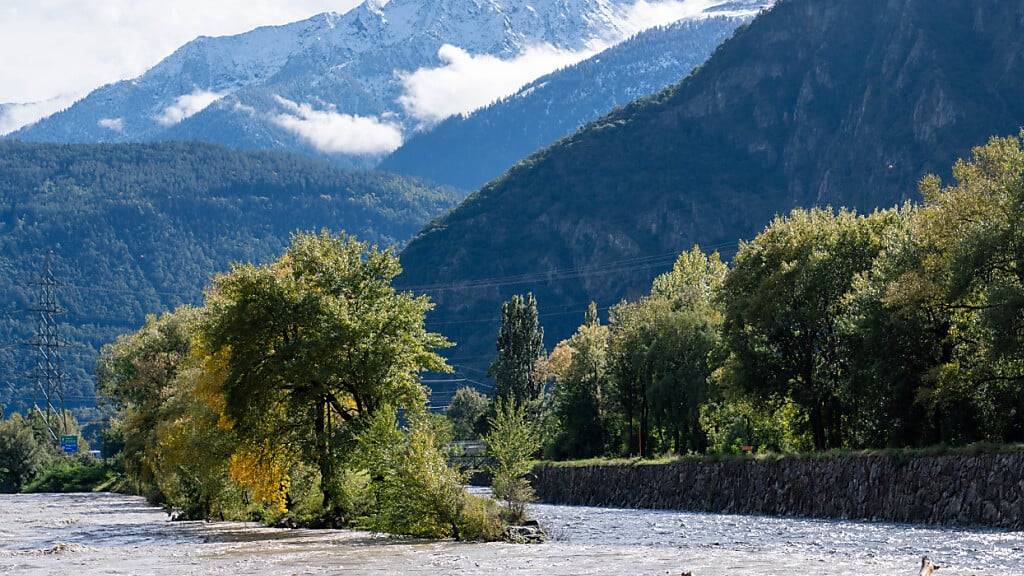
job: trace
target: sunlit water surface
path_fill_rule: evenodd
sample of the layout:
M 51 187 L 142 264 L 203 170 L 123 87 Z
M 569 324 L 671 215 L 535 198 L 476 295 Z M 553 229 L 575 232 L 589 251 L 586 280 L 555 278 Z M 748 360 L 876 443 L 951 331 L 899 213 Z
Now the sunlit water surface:
M 926 553 L 945 565 L 940 575 L 1024 575 L 1024 533 L 954 530 L 898 525 L 536 505 L 531 509 L 553 538 L 543 545 L 471 544 L 396 539 L 357 531 L 280 530 L 239 523 L 169 522 L 165 514 L 136 497 L 107 494 L 71 494 L 67 495 L 0 495 L 0 573 L 34 575 L 177 575 L 424 574 L 621 575 L 693 573 L 697 576 L 854 574 L 859 575 L 915 575 L 920 556 Z

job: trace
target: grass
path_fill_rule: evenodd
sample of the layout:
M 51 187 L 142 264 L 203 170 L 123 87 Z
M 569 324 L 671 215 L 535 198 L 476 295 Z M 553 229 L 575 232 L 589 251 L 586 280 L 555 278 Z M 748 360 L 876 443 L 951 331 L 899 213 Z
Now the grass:
M 861 450 L 841 449 L 822 452 L 800 453 L 764 453 L 752 455 L 744 454 L 710 454 L 668 455 L 655 458 L 597 458 L 563 461 L 537 461 L 536 465 L 560 467 L 631 466 L 652 466 L 683 462 L 705 462 L 710 463 L 740 461 L 773 461 L 789 459 L 882 458 L 906 459 L 938 456 L 1000 454 L 1024 452 L 1024 444 L 975 443 L 963 446 L 939 445 L 921 448 L 894 448 Z

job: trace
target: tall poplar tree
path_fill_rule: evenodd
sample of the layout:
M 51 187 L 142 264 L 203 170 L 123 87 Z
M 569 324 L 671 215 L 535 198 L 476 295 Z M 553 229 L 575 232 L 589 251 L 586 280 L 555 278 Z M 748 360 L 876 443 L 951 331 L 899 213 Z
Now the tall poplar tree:
M 525 298 L 521 295 L 516 295 L 502 304 L 502 321 L 497 340 L 497 356 L 490 368 L 489 375 L 496 380 L 496 398 L 507 400 L 512 398 L 518 403 L 536 399 L 541 395 L 543 380 L 536 370 L 538 362 L 545 356 L 543 341 L 543 330 L 539 323 L 535 296 L 530 293 Z

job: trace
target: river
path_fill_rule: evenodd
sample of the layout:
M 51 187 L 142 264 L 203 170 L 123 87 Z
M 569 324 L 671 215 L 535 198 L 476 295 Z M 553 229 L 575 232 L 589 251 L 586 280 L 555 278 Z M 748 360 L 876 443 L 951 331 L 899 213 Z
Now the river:
M 852 574 L 857 575 L 916 575 L 921 554 L 929 554 L 943 566 L 940 575 L 1024 575 L 1024 533 L 957 530 L 886 524 L 769 518 L 538 505 L 531 510 L 551 534 L 551 541 L 542 545 L 474 544 L 396 539 L 359 531 L 271 529 L 244 523 L 169 522 L 163 512 L 146 504 L 141 498 L 111 494 L 68 494 L 60 495 L 0 495 L 0 573 L 23 575 L 229 575 L 416 574 L 431 575 L 506 574 L 547 576 L 597 574 L 620 575 L 675 575 L 691 570 L 695 576 Z

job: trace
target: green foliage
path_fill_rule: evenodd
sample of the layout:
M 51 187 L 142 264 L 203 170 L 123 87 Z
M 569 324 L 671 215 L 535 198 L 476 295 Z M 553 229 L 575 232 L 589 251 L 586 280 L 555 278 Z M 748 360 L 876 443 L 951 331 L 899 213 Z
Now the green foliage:
M 606 336 L 592 337 L 600 327 L 592 313 L 574 337 L 558 345 L 544 366 L 556 383 L 560 423 L 557 457 L 587 457 L 598 452 L 572 439 L 617 421 L 626 434 L 622 453 L 649 456 L 665 453 L 736 453 L 744 447 L 779 453 L 849 449 L 1017 442 L 1024 440 L 1024 192 L 1024 152 L 1022 138 L 995 138 L 954 167 L 955 184 L 944 187 L 937 177 L 923 178 L 920 187 L 926 203 L 859 216 L 851 211 L 797 210 L 774 221 L 750 243 L 742 243 L 731 270 L 695 249 L 681 256 L 673 271 L 656 279 L 648 297 L 614 306 Z M 580 384 L 609 378 L 617 401 L 604 412 L 579 399 Z
M 525 517 L 525 507 L 534 497 L 533 490 L 524 476 L 530 471 L 532 460 L 541 445 L 536 429 L 528 418 L 526 406 L 511 399 L 505 400 L 499 398 L 495 403 L 495 414 L 489 421 L 490 431 L 485 438 L 488 453 L 494 462 L 488 466 L 493 478 L 492 485 L 495 496 L 506 501 L 509 521 L 514 523 L 521 522 Z
M 542 393 L 542 380 L 538 373 L 538 362 L 544 357 L 543 330 L 539 323 L 536 300 L 531 293 L 525 298 L 517 294 L 501 305 L 501 325 L 497 340 L 497 356 L 491 366 L 488 374 L 495 380 L 496 399 L 511 399 L 518 403 L 536 400 Z
M 237 151 L 207 144 L 179 143 L 107 145 L 45 145 L 2 141 L 0 149 L 0 292 L 6 296 L 0 307 L 0 380 L 19 384 L 0 393 L 0 403 L 25 414 L 33 391 L 18 377 L 33 370 L 35 359 L 9 344 L 31 339 L 36 320 L 27 310 L 37 306 L 31 281 L 39 275 L 44 254 L 53 251 L 53 270 L 61 286 L 57 298 L 67 314 L 62 316 L 61 337 L 73 345 L 65 354 L 68 405 L 78 408 L 95 404 L 92 373 L 99 347 L 144 324 L 146 315 L 199 301 L 209 274 L 227 270 L 231 262 L 269 262 L 282 251 L 293 231 L 343 228 L 382 245 L 402 244 L 426 222 L 454 205 L 462 195 L 457 191 L 426 186 L 398 176 L 341 170 L 323 161 L 270 152 Z
M 394 291 L 390 283 L 399 270 L 396 257 L 347 236 L 296 234 L 291 247 L 278 261 L 266 266 L 242 265 L 215 279 L 203 308 L 182 307 L 173 313 L 148 318 L 145 327 L 105 347 L 99 367 L 102 389 L 118 410 L 111 433 L 125 446 L 119 456 L 129 481 L 181 518 L 303 522 L 319 526 L 364 526 L 418 536 L 492 539 L 502 531 L 493 507 L 467 497 L 461 473 L 448 465 L 445 450 L 452 439 L 452 426 L 447 417 L 425 413 L 425 396 L 418 374 L 448 368 L 435 351 L 448 342 L 424 329 L 423 318 L 430 306 L 428 299 Z M 40 480 L 40 486 L 67 485 L 89 471 L 58 469 Z M 413 426 L 406 432 L 398 427 L 398 409 Z
M 597 315 L 596 306 L 592 305 L 585 322 L 570 339 L 559 344 L 548 359 L 547 368 L 555 381 L 554 392 L 554 410 L 558 424 L 557 433 L 546 449 L 546 453 L 558 457 L 590 457 L 604 453 L 611 441 L 613 424 L 609 421 L 610 415 L 611 393 L 607 369 L 609 330 L 607 326 L 602 326 Z
M 504 538 L 504 524 L 501 519 L 497 504 L 492 498 L 477 496 L 467 493 L 459 522 L 459 532 L 461 540 L 470 541 L 497 541 Z
M 444 455 L 439 448 L 431 426 L 421 419 L 415 422 L 398 447 L 396 456 L 386 467 L 377 489 L 377 513 L 372 524 L 376 529 L 392 533 L 434 538 L 453 537 L 460 540 L 463 514 L 467 495 L 462 485 L 465 479 L 462 474 L 448 464 Z
M 425 401 L 418 374 L 425 371 L 445 371 L 449 369 L 435 350 L 449 345 L 442 337 L 424 330 L 424 316 L 431 306 L 427 298 L 396 292 L 390 282 L 401 271 L 395 256 L 346 236 L 296 234 L 283 258 L 267 266 L 241 265 L 217 279 L 209 292 L 203 337 L 212 351 L 226 353 L 227 367 L 223 386 L 227 415 L 240 435 L 255 442 L 297 447 L 319 467 L 325 508 L 330 509 L 338 502 L 338 490 L 334 483 L 348 440 L 366 418 L 382 408 L 411 408 Z
M 1024 156 L 1020 138 L 993 138 L 986 146 L 976 148 L 971 159 L 958 162 L 953 170 L 955 184 L 943 187 L 938 177 L 926 177 L 920 185 L 925 205 L 913 211 L 858 289 L 851 318 L 855 375 L 868 384 L 866 398 L 882 398 L 886 402 L 862 413 L 871 424 L 862 445 L 925 445 L 938 442 L 960 444 L 978 441 L 1019 441 L 1024 438 L 1024 333 L 1022 326 L 1024 289 L 1024 242 L 1020 232 L 1024 194 Z M 878 383 L 879 390 L 870 389 L 870 383 Z
M 491 402 L 489 398 L 470 387 L 462 387 L 454 393 L 445 414 L 451 422 L 453 430 L 454 440 L 475 440 L 480 438 L 481 432 L 485 425 Z
M 116 471 L 96 459 L 86 456 L 81 457 L 59 457 L 51 459 L 49 463 L 41 469 L 36 477 L 29 483 L 23 487 L 22 491 L 33 493 L 52 493 L 85 492 L 96 491 L 108 485 L 118 477 Z
M 856 277 L 870 269 L 882 248 L 882 235 L 898 214 L 894 212 L 881 212 L 862 219 L 852 212 L 814 209 L 793 211 L 788 217 L 777 219 L 750 243 L 742 243 L 723 290 L 725 316 L 724 333 L 730 352 L 727 373 L 749 391 L 764 398 L 790 397 L 807 413 L 815 447 L 820 450 L 843 446 L 845 409 L 843 386 L 844 363 L 840 333 L 841 320 L 847 311 L 848 297 Z
M 39 438 L 30 423 L 17 414 L 13 414 L 9 419 L 0 421 L 0 492 L 11 493 L 20 491 L 40 472 L 51 457 L 45 445 L 46 440 Z
M 677 453 L 704 450 L 707 442 L 699 425 L 699 407 L 713 394 L 708 381 L 714 368 L 711 355 L 717 349 L 722 318 L 714 302 L 727 271 L 717 253 L 707 256 L 695 247 L 690 251 L 681 255 L 672 271 L 656 279 L 650 296 L 636 302 L 619 304 L 612 311 L 609 363 L 621 416 L 626 429 L 627 453 L 649 456 L 669 449 Z
M 745 447 L 751 447 L 755 453 L 765 452 L 778 454 L 807 452 L 813 449 L 812 439 L 807 432 L 806 417 L 792 401 L 754 403 L 741 397 L 732 400 L 705 404 L 701 406 L 699 419 L 700 425 L 708 440 L 707 452 L 711 454 L 741 454 Z

